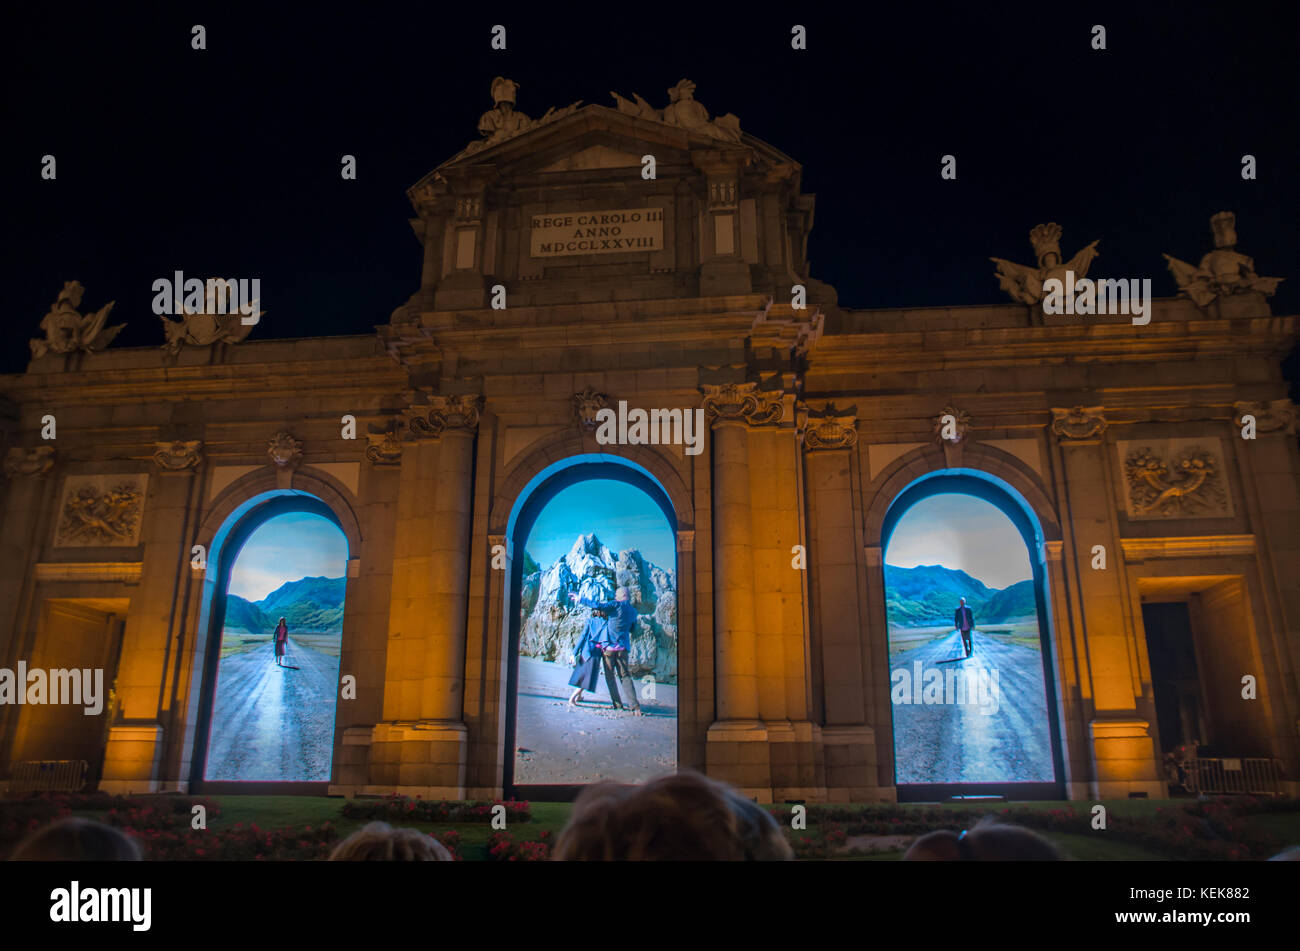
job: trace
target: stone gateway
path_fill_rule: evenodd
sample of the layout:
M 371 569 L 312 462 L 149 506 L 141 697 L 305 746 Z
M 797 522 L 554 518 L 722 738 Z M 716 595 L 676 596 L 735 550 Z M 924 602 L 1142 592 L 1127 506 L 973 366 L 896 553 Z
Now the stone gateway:
M 33 760 L 91 763 L 90 779 L 101 790 L 124 792 L 223 789 L 204 780 L 217 669 L 231 645 L 259 650 L 256 677 L 274 668 L 267 626 L 286 612 L 230 588 L 232 564 L 251 533 L 273 516 L 324 519 L 339 538 L 338 570 L 311 580 L 342 594 L 293 616 L 329 613 L 331 628 L 288 621 L 289 664 L 330 651 L 338 676 L 354 687 L 318 725 L 328 778 L 309 787 L 344 795 L 495 798 L 513 793 L 521 667 L 558 663 L 585 631 L 570 593 L 635 609 L 628 669 L 672 701 L 676 719 L 658 723 L 675 765 L 700 769 L 763 801 L 888 801 L 953 793 L 941 781 L 918 791 L 925 743 L 979 734 L 996 746 L 1021 725 L 1043 737 L 1033 783 L 1007 775 L 990 789 L 1019 797 L 1118 798 L 1167 795 L 1166 754 L 1212 746 L 1248 791 L 1300 793 L 1300 445 L 1280 361 L 1296 343 L 1296 316 L 1271 313 L 1272 278 L 1229 279 L 1212 254 L 1246 259 L 1215 215 L 1220 252 L 1213 253 L 1176 271 L 1179 296 L 1145 300 L 1151 323 L 1043 315 L 1043 284 L 1068 269 L 1082 277 L 1093 245 L 1062 264 L 1060 225 L 1034 228 L 1035 266 L 997 261 L 1007 301 L 992 305 L 877 309 L 842 307 L 834 287 L 809 271 L 815 197 L 803 191 L 802 166 L 780 149 L 711 114 L 686 79 L 671 88 L 667 106 L 616 96 L 611 106 L 575 103 L 532 117 L 513 108 L 520 86 L 499 77 L 475 141 L 409 187 L 410 221 L 423 250 L 417 290 L 374 333 L 286 340 L 259 339 L 257 328 L 185 336 L 183 347 L 165 325 L 149 347 L 110 346 L 116 328 L 106 324 L 118 287 L 95 288 L 95 311 L 80 310 L 81 286 L 74 280 L 45 317 L 31 313 L 32 358 L 25 372 L 0 378 L 0 669 L 104 669 L 102 716 L 86 716 L 79 706 L 0 704 L 0 770 Z M 604 533 L 568 560 L 524 550 L 540 497 L 594 479 L 621 481 L 644 491 L 665 541 L 652 552 Z M 995 581 L 913 560 L 891 545 L 934 498 L 970 497 L 1004 520 L 1022 575 Z M 893 705 L 891 670 L 964 663 L 963 684 L 989 683 L 1000 668 L 997 703 Z M 620 406 L 690 419 L 694 439 L 597 438 Z M 955 609 L 973 605 L 972 647 L 958 658 Z M 644 179 L 641 157 L 653 155 L 657 175 Z M 1242 676 L 1254 677 L 1254 699 L 1243 700 Z

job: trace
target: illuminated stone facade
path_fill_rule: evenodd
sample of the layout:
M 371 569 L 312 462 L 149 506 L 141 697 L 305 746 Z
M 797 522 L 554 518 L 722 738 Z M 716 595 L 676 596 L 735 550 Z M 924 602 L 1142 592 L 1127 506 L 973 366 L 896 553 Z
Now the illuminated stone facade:
M 533 477 L 564 458 L 597 452 L 636 464 L 661 484 L 676 514 L 679 593 L 679 762 L 730 781 L 763 800 L 869 800 L 895 797 L 881 535 L 890 503 L 916 479 L 938 471 L 973 470 L 999 479 L 1033 515 L 1041 534 L 1065 794 L 1073 797 L 1165 794 L 1141 608 L 1145 600 L 1195 599 L 1207 652 L 1201 669 L 1220 748 L 1280 761 L 1292 792 L 1300 790 L 1300 452 L 1279 363 L 1295 342 L 1295 317 L 1272 315 L 1263 292 L 1248 287 L 1211 313 L 1189 297 L 1156 300 L 1150 325 L 1086 316 L 1050 318 L 1028 304 L 853 311 L 839 307 L 834 289 L 807 276 L 814 203 L 794 159 L 742 132 L 734 115 L 712 120 L 681 86 L 670 108 L 582 105 L 534 122 L 499 105 L 480 142 L 411 187 L 412 227 L 425 252 L 419 288 L 374 335 L 291 340 L 223 339 L 177 348 L 44 349 L 24 374 L 2 378 L 4 479 L 0 487 L 0 665 L 112 666 L 104 645 L 120 637 L 115 708 L 98 783 L 111 791 L 190 788 L 212 632 L 210 612 L 222 539 L 252 504 L 281 492 L 311 493 L 333 511 L 350 545 L 341 673 L 356 676 L 356 699 L 338 703 L 332 791 L 481 797 L 502 795 L 508 759 L 509 571 L 492 567 L 495 545 L 514 558 L 511 518 Z M 590 422 L 596 408 L 623 400 L 636 407 L 703 407 L 710 428 L 699 456 L 676 445 L 599 445 Z M 0 707 L 0 761 L 97 757 L 104 720 L 76 724 Z M 629 246 L 556 247 L 557 228 L 604 243 L 628 226 Z M 1258 700 L 1239 700 L 1244 675 L 1257 678 Z M 1243 413 L 1257 419 L 1256 439 L 1240 438 Z M 41 439 L 44 416 L 57 419 L 57 438 Z M 356 439 L 343 438 L 344 416 L 356 418 Z

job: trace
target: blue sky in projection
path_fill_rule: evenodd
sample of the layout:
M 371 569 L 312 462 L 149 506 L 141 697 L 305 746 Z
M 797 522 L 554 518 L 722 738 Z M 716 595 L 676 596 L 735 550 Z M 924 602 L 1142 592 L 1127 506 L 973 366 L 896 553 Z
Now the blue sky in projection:
M 231 572 L 228 592 L 251 601 L 258 601 L 285 583 L 307 577 L 341 578 L 346 574 L 347 542 L 341 530 L 328 519 L 312 513 L 294 512 L 274 517 L 254 530 L 239 553 Z
M 675 571 L 675 540 L 664 513 L 645 491 L 621 481 L 597 479 L 580 482 L 561 490 L 547 503 L 530 532 L 525 548 L 544 569 L 570 550 L 578 535 L 592 532 L 615 553 L 628 549 L 638 549 L 644 558 L 666 570 Z
M 1000 589 L 1032 577 L 1027 547 L 1011 520 L 993 504 L 971 495 L 945 493 L 929 496 L 912 506 L 898 522 L 888 544 L 884 559 L 888 565 L 905 568 L 936 564 L 964 571 L 991 588 Z

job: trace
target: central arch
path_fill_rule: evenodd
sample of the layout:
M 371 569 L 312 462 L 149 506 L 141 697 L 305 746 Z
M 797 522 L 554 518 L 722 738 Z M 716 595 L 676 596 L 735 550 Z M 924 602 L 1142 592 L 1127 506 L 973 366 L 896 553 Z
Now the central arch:
M 662 482 L 636 461 L 607 453 L 587 452 L 554 461 L 534 474 L 520 488 L 504 530 L 512 553 L 507 589 L 505 595 L 508 624 L 504 762 L 504 785 L 506 793 L 536 800 L 571 800 L 590 779 L 574 782 L 522 782 L 528 769 L 521 770 L 519 746 L 521 706 L 527 706 L 531 724 L 535 716 L 536 698 L 531 692 L 521 705 L 521 641 L 524 629 L 525 547 L 539 518 L 558 495 L 590 481 L 617 482 L 639 492 L 662 517 L 666 543 L 672 547 L 672 565 L 656 564 L 655 568 L 671 568 L 673 579 L 681 579 L 681 567 L 675 544 L 680 526 L 676 506 Z M 664 716 L 664 705 L 647 701 L 646 711 L 650 716 L 621 723 L 623 729 L 650 728 L 646 735 L 662 733 L 665 723 L 653 721 Z M 676 681 L 671 686 L 654 684 L 655 689 L 671 693 L 673 727 L 671 737 L 672 758 L 675 763 L 680 745 Z M 677 598 L 680 593 L 680 583 L 673 584 L 673 616 L 680 632 Z M 604 599 L 612 599 L 613 587 L 603 593 Z M 587 582 L 577 578 L 580 589 L 587 590 Z M 638 626 L 646 615 L 638 610 Z M 651 560 L 642 558 L 642 566 L 648 566 Z M 652 618 L 645 625 L 652 627 L 657 623 Z M 616 685 L 609 696 L 613 701 Z M 639 594 L 629 597 L 635 603 Z M 635 646 L 628 656 L 636 655 Z M 582 750 L 573 751 L 581 758 Z

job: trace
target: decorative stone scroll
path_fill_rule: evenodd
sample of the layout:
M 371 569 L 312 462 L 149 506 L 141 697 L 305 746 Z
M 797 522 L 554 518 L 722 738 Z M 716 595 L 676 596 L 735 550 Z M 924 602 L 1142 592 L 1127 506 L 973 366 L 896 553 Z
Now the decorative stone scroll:
M 739 383 L 701 384 L 700 388 L 704 395 L 703 405 L 707 419 L 714 423 L 740 420 L 755 426 L 780 422 L 784 415 L 783 390 L 760 390 L 756 382 Z
M 272 463 L 277 467 L 283 469 L 296 467 L 300 463 L 302 455 L 302 442 L 294 437 L 288 431 L 280 431 L 269 441 L 267 452 Z
M 1236 401 L 1233 405 L 1234 413 L 1233 422 L 1239 429 L 1242 425 L 1243 417 L 1248 414 L 1255 418 L 1255 428 L 1257 433 L 1275 432 L 1280 431 L 1293 436 L 1297 430 L 1297 411 L 1295 405 L 1287 398 L 1272 401 L 1254 402 Z
M 179 472 L 196 469 L 201 461 L 202 441 L 192 441 L 156 442 L 156 450 L 152 458 L 162 472 Z
M 609 404 L 609 397 L 605 394 L 597 392 L 592 386 L 588 385 L 581 393 L 575 393 L 572 398 L 575 419 L 580 428 L 590 431 L 595 429 L 597 425 L 597 415 L 601 409 L 608 408 Z
M 821 410 L 810 408 L 807 413 L 807 420 L 804 435 L 805 446 L 810 450 L 848 449 L 856 445 L 858 437 L 856 430 L 857 416 L 857 409 L 856 405 L 843 410 L 838 410 L 832 402 Z
M 65 480 L 54 542 L 55 547 L 110 547 L 133 546 L 138 543 L 148 475 L 139 473 L 120 475 L 72 476 Z
M 1118 447 L 1127 513 L 1133 519 L 1230 517 L 1234 513 L 1219 461 L 1222 457 L 1220 441 L 1214 438 L 1203 439 L 1177 439 L 1118 442 Z
M 1051 407 L 1052 419 L 1050 426 L 1051 432 L 1062 442 L 1095 441 L 1103 435 L 1108 425 L 1103 406 L 1086 407 L 1076 406 L 1069 409 Z
M 436 438 L 447 432 L 459 432 L 473 434 L 478 428 L 483 397 L 471 394 L 427 395 L 427 402 L 410 406 L 403 413 L 408 432 L 414 438 Z
M 38 446 L 33 448 L 11 447 L 6 454 L 3 465 L 5 476 L 11 479 L 21 475 L 42 476 L 48 473 L 53 466 L 54 450 L 53 446 Z
M 389 431 L 381 434 L 366 433 L 368 445 L 365 451 L 365 458 L 376 467 L 392 467 L 401 465 L 402 444 L 395 431 Z

